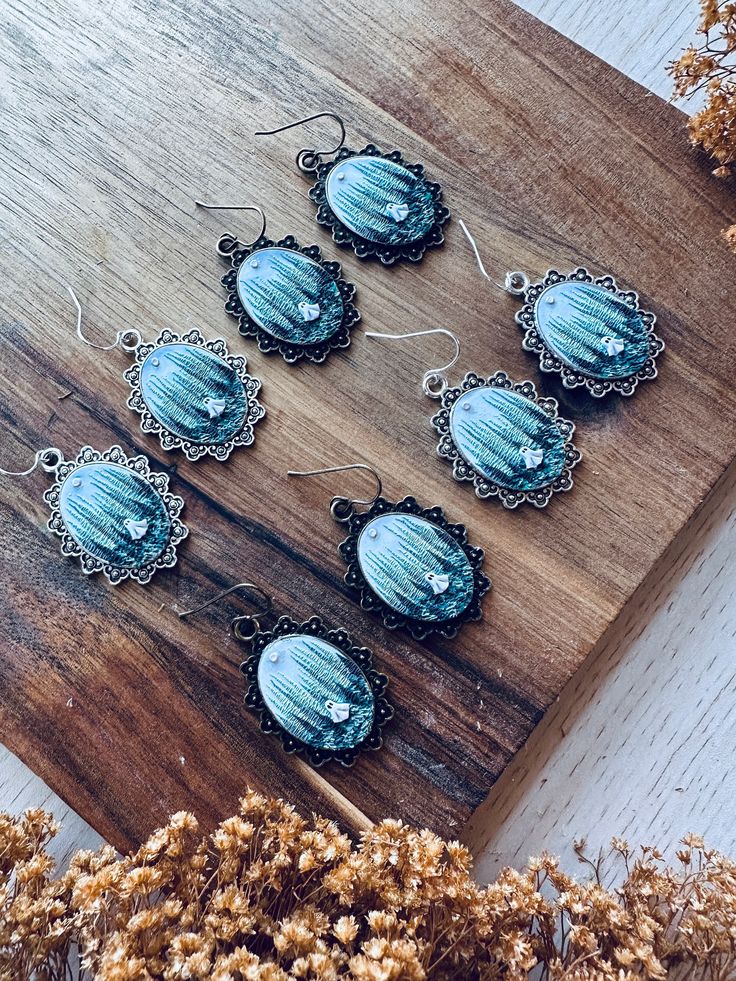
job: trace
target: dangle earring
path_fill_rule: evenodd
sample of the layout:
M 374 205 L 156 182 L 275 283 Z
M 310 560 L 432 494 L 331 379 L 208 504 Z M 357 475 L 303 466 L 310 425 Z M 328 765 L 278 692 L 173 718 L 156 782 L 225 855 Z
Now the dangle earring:
M 533 284 L 523 272 L 507 273 L 503 287 L 492 279 L 485 269 L 475 242 L 464 223 L 459 222 L 472 248 L 482 275 L 493 285 L 522 301 L 523 305 L 514 317 L 524 332 L 522 349 L 538 355 L 541 371 L 559 373 L 564 387 L 571 389 L 584 385 L 593 397 L 602 397 L 612 390 L 624 396 L 632 395 L 639 382 L 657 378 L 656 359 L 665 348 L 664 341 L 654 333 L 656 318 L 653 312 L 642 309 L 637 292 L 620 289 L 612 275 L 596 277 L 582 266 L 567 274 L 550 269 L 541 281 Z
M 343 278 L 339 262 L 323 260 L 319 245 L 302 246 L 292 235 L 275 242 L 265 236 L 266 220 L 263 210 L 256 206 L 211 204 L 195 201 L 197 206 L 210 210 L 239 210 L 256 212 L 261 218 L 261 226 L 258 236 L 246 245 L 230 234 L 221 235 L 216 247 L 218 254 L 229 262 L 230 270 L 220 279 L 228 294 L 224 309 L 239 321 L 239 331 L 243 336 L 255 338 L 260 350 L 265 353 L 277 352 L 290 364 L 305 360 L 322 364 L 332 350 L 350 346 L 350 330 L 360 321 L 360 315 L 353 302 L 356 287 Z
M 176 547 L 189 533 L 179 517 L 185 502 L 168 491 L 169 478 L 166 473 L 152 472 L 146 456 L 128 457 L 116 444 L 103 453 L 84 446 L 73 461 L 65 460 L 60 449 L 49 448 L 36 452 L 33 464 L 26 471 L 16 472 L 0 469 L 0 474 L 13 477 L 29 476 L 38 468 L 54 476 L 54 483 L 42 496 L 52 512 L 46 526 L 61 538 L 62 555 L 78 558 L 85 575 L 100 572 L 114 585 L 129 578 L 141 584 L 147 583 L 158 568 L 172 568 L 177 562 Z
M 245 357 L 230 355 L 223 339 L 207 341 L 198 329 L 194 328 L 182 335 L 164 329 L 153 343 L 144 343 L 139 330 L 132 328 L 119 331 L 111 345 L 98 345 L 85 337 L 82 330 L 82 310 L 74 291 L 67 287 L 77 311 L 76 335 L 86 345 L 97 350 L 108 351 L 118 348 L 134 356 L 135 362 L 123 375 L 133 390 L 126 404 L 142 417 L 141 428 L 144 433 L 157 434 L 164 450 L 181 449 L 188 459 L 194 461 L 208 454 L 221 461 L 226 460 L 234 448 L 253 444 L 254 426 L 266 414 L 257 397 L 262 382 L 247 373 Z
M 249 645 L 250 653 L 239 667 L 249 683 L 244 703 L 260 717 L 260 730 L 279 736 L 286 753 L 302 753 L 313 767 L 318 767 L 331 759 L 350 767 L 362 750 L 378 750 L 382 744 L 381 729 L 393 717 L 394 709 L 384 696 L 389 679 L 372 668 L 372 655 L 369 649 L 354 645 L 345 629 L 329 630 L 317 615 L 302 623 L 282 615 L 271 630 L 262 630 L 258 620 L 272 611 L 272 599 L 252 583 L 239 583 L 197 607 L 179 614 L 183 618 L 199 612 L 238 590 L 253 590 L 262 601 L 256 613 L 236 616 L 229 626 L 238 640 Z
M 375 470 L 366 464 L 354 464 L 308 471 L 288 471 L 289 476 L 305 477 L 356 470 L 368 471 L 376 481 L 376 492 L 370 500 L 359 501 L 337 496 L 331 500 L 330 513 L 336 522 L 347 526 L 348 536 L 338 547 L 348 567 L 344 580 L 358 596 L 362 607 L 379 613 L 388 629 L 404 628 L 418 641 L 436 633 L 452 639 L 464 623 L 481 619 L 481 600 L 492 584 L 482 570 L 484 551 L 469 544 L 464 525 L 450 523 L 439 506 L 423 508 L 410 496 L 394 504 L 382 497 L 382 482 Z M 355 506 L 365 506 L 367 510 L 357 511 Z
M 453 465 L 453 478 L 460 482 L 471 481 L 479 498 L 498 497 L 506 508 L 513 509 L 525 501 L 541 509 L 547 505 L 553 493 L 568 491 L 573 486 L 572 471 L 582 457 L 572 442 L 574 424 L 558 415 L 558 404 L 555 399 L 538 396 L 532 381 L 514 382 L 502 370 L 487 378 L 470 372 L 457 387 L 450 387 L 446 374 L 459 360 L 460 346 L 457 336 L 443 327 L 405 334 L 366 333 L 367 337 L 397 340 L 436 334 L 447 335 L 455 344 L 455 355 L 447 365 L 427 371 L 422 378 L 422 389 L 427 397 L 441 401 L 440 411 L 432 417 L 431 423 L 441 437 L 436 452 Z
M 297 168 L 315 181 L 308 194 L 317 207 L 316 222 L 331 229 L 333 238 L 338 245 L 351 247 L 359 258 L 377 258 L 386 266 L 401 260 L 420 261 L 428 248 L 441 245 L 444 241 L 442 227 L 450 217 L 449 211 L 442 203 L 442 187 L 425 179 L 423 165 L 406 163 L 398 149 L 384 154 L 372 143 L 358 151 L 345 146 L 346 132 L 342 119 L 335 112 L 319 112 L 269 131 L 259 131 L 254 135 L 273 135 L 320 118 L 332 118 L 340 128 L 340 140 L 334 148 L 327 150 L 301 149 L 296 158 Z

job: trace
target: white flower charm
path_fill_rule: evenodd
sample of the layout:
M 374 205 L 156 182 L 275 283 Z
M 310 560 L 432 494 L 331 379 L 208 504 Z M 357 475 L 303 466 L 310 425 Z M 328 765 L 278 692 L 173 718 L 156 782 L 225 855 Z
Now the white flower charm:
M 392 219 L 398 223 L 403 222 L 408 217 L 409 211 L 408 205 L 402 202 L 403 203 L 391 203 L 386 206 L 386 212 Z
M 527 447 L 522 447 L 519 451 L 523 459 L 526 469 L 536 469 L 542 464 L 544 457 L 543 451 L 538 449 L 531 449 Z
M 124 520 L 124 526 L 128 532 L 132 540 L 140 540 L 145 536 L 148 530 L 148 521 L 144 519 L 139 520 L 129 519 Z
M 206 397 L 204 400 L 204 404 L 208 412 L 211 419 L 221 416 L 225 410 L 226 406 L 226 401 L 223 399 L 217 399 L 210 397 Z
M 335 723 L 339 723 L 345 721 L 349 718 L 351 707 L 349 703 L 336 703 L 331 700 L 326 700 L 325 706 L 330 714 L 331 719 Z
M 625 347 L 625 342 L 620 338 L 607 336 L 602 339 L 602 343 L 608 356 L 614 356 L 622 353 Z
M 429 572 L 425 576 L 426 581 L 430 583 L 434 594 L 437 595 L 444 593 L 449 587 L 450 581 L 448 575 Z
M 298 309 L 302 316 L 305 322 L 310 322 L 318 319 L 320 315 L 320 307 L 318 303 L 311 303 L 303 301 L 298 304 Z

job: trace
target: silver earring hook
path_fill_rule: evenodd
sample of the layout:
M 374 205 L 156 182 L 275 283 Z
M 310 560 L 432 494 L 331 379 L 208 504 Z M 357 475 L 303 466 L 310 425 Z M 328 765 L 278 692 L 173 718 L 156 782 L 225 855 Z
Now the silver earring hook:
M 372 506 L 382 494 L 382 482 L 380 476 L 374 468 L 366 464 L 360 463 L 354 463 L 347 465 L 325 468 L 309 471 L 287 471 L 288 476 L 306 477 L 357 470 L 364 470 L 372 475 L 376 484 L 376 492 L 370 500 L 353 500 L 340 496 L 333 497 L 330 506 L 330 512 L 334 520 L 341 522 L 347 521 L 352 515 L 355 505 Z
M 318 151 L 311 149 L 304 148 L 299 151 L 296 157 L 296 162 L 299 169 L 306 173 L 314 172 L 319 164 L 322 156 L 331 156 L 337 153 L 344 146 L 346 138 L 346 132 L 343 120 L 335 113 L 331 111 L 322 111 L 268 131 L 256 131 L 254 135 L 273 135 L 320 118 L 331 118 L 339 124 L 341 134 L 339 143 L 332 149 Z
M 264 211 L 258 206 L 253 205 L 227 204 L 206 203 L 196 199 L 194 204 L 207 210 L 220 210 L 249 211 L 258 214 L 261 220 L 261 226 L 258 234 L 251 242 L 243 247 L 250 248 L 256 244 L 265 234 L 266 226 L 266 217 Z M 234 246 L 235 240 L 230 236 L 223 236 L 218 245 L 218 251 L 220 251 L 220 246 L 224 238 Z M 231 254 L 232 248 L 229 252 L 220 254 Z
M 444 328 L 434 328 L 403 334 L 393 334 L 377 332 L 365 332 L 365 337 L 370 337 L 395 340 L 412 338 L 435 334 L 442 334 L 447 336 L 453 341 L 455 348 L 455 355 L 449 363 L 442 367 L 434 368 L 425 372 L 422 379 L 422 390 L 428 397 L 436 399 L 441 397 L 448 386 L 446 373 L 454 367 L 460 357 L 460 343 L 458 338 L 451 330 Z
M 131 328 L 117 332 L 114 342 L 108 345 L 101 345 L 93 342 L 84 336 L 82 329 L 82 308 L 72 287 L 68 286 L 66 288 L 71 297 L 77 312 L 76 331 L 77 335 L 82 342 L 93 349 L 104 351 L 112 350 L 119 347 L 129 353 L 133 353 L 142 342 L 142 336 L 137 329 Z
M 468 229 L 463 220 L 459 219 L 458 221 L 470 244 L 476 259 L 481 274 L 493 285 L 499 289 L 512 295 L 519 297 L 524 295 L 530 283 L 528 276 L 524 273 L 520 271 L 507 272 L 505 278 L 504 286 L 497 282 L 489 275 L 485 268 L 475 241 Z
M 272 608 L 272 598 L 259 587 L 249 582 L 241 582 L 223 591 L 196 607 L 178 614 L 181 619 L 197 613 L 218 602 L 234 592 L 241 590 L 250 590 L 258 594 L 262 601 L 262 606 L 252 614 L 245 614 L 234 617 L 230 623 L 230 627 L 236 637 L 242 640 L 251 640 L 260 628 L 257 618 L 270 612 Z M 244 633 L 241 628 L 242 623 L 249 623 L 252 628 L 250 633 Z M 248 596 L 249 602 L 253 601 Z
M 0 467 L 0 474 L 13 477 L 24 477 L 30 475 L 39 467 L 45 472 L 50 473 L 55 473 L 64 460 L 62 452 L 54 446 L 43 450 L 37 451 L 34 455 L 34 460 L 31 466 L 27 469 L 23 471 L 11 471 Z

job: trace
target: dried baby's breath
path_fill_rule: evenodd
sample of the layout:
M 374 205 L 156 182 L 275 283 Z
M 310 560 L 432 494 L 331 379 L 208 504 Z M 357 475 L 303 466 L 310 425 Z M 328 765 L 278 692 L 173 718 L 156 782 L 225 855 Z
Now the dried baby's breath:
M 501 981 L 626 981 L 667 978 L 730 979 L 736 976 L 736 865 L 692 835 L 684 839 L 673 867 L 653 848 L 633 849 L 625 840 L 614 839 L 609 858 L 588 859 L 582 841 L 576 848 L 587 869 L 585 882 L 567 874 L 548 854 L 531 860 L 524 871 L 506 869 L 485 889 L 472 880 L 470 855 L 462 845 L 387 819 L 353 842 L 332 822 L 316 816 L 305 819 L 289 805 L 249 791 L 238 812 L 207 837 L 190 813 L 177 813 L 134 852 L 121 858 L 110 848 L 76 854 L 65 873 L 55 878 L 46 846 L 57 829 L 48 815 L 36 809 L 16 819 L 0 814 L 0 979 L 11 981 L 62 981 L 75 969 L 81 978 L 105 981 L 204 981 L 285 981 L 292 978 L 367 981 L 415 981 L 451 979 Z M 601 870 L 611 860 L 621 871 L 615 888 L 604 888 Z
M 690 142 L 701 147 L 713 157 L 717 164 L 713 172 L 718 177 L 731 177 L 736 160 L 736 3 L 731 0 L 701 0 L 701 19 L 698 28 L 702 43 L 690 45 L 668 68 L 673 77 L 675 96 L 679 98 L 689 98 L 702 91 L 705 96 L 705 105 L 689 119 Z M 729 246 L 736 252 L 736 224 L 722 233 Z

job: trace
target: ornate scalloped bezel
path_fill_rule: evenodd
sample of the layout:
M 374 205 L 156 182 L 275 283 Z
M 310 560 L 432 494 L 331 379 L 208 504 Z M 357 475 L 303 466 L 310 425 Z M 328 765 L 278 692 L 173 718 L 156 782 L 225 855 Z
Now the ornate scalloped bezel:
M 348 521 L 349 536 L 339 545 L 339 552 L 348 566 L 344 579 L 347 584 L 359 594 L 361 608 L 379 613 L 388 629 L 405 629 L 417 640 L 423 640 L 435 633 L 449 639 L 455 637 L 462 625 L 467 622 L 480 620 L 482 614 L 480 601 L 491 587 L 491 581 L 481 570 L 484 559 L 484 550 L 468 543 L 465 525 L 450 523 L 439 506 L 423 509 L 413 497 L 408 496 L 396 504 L 380 496 L 367 511 L 352 514 Z M 415 514 L 447 532 L 461 547 L 473 571 L 474 581 L 473 596 L 462 614 L 449 620 L 432 622 L 410 618 L 398 612 L 382 600 L 369 585 L 360 568 L 358 557 L 358 541 L 361 531 L 372 518 L 389 513 Z
M 473 373 L 468 373 L 460 386 L 446 389 L 442 396 L 442 409 L 431 419 L 431 423 L 440 436 L 437 451 L 438 455 L 453 464 L 453 478 L 459 482 L 472 481 L 478 498 L 498 497 L 506 508 L 513 509 L 525 501 L 539 508 L 545 507 L 554 493 L 569 491 L 573 485 L 571 472 L 583 456 L 571 441 L 575 428 L 574 423 L 559 416 L 557 399 L 538 397 L 534 384 L 530 381 L 515 383 L 504 372 L 500 371 L 486 380 Z M 519 491 L 502 488 L 474 470 L 461 455 L 452 437 L 450 429 L 450 413 L 452 406 L 464 392 L 481 387 L 492 387 L 509 389 L 536 403 L 554 423 L 564 438 L 565 466 L 561 473 L 553 483 L 532 491 Z
M 148 459 L 142 455 L 129 458 L 118 444 L 103 452 L 97 451 L 89 446 L 83 447 L 73 461 L 62 461 L 56 470 L 56 481 L 43 495 L 44 500 L 49 506 L 52 513 L 46 526 L 61 538 L 61 551 L 64 556 L 79 558 L 83 573 L 89 575 L 100 572 L 115 586 L 129 578 L 141 584 L 148 583 L 157 569 L 172 568 L 177 562 L 176 547 L 190 533 L 179 517 L 184 505 L 183 499 L 168 492 L 169 478 L 167 473 L 151 471 Z M 62 486 L 72 473 L 84 465 L 97 462 L 112 463 L 129 469 L 137 474 L 153 487 L 165 505 L 171 524 L 169 540 L 166 547 L 155 560 L 139 568 L 123 567 L 104 563 L 82 547 L 68 530 L 59 509 L 60 494 Z
M 352 766 L 360 753 L 369 750 L 378 750 L 382 744 L 381 728 L 394 716 L 394 709 L 384 696 L 389 678 L 373 669 L 371 651 L 367 648 L 354 645 L 348 633 L 343 629 L 329 630 L 320 618 L 315 616 L 302 623 L 283 615 L 272 630 L 258 632 L 250 642 L 252 654 L 239 666 L 250 684 L 245 697 L 246 705 L 260 715 L 260 730 L 278 736 L 286 753 L 301 753 L 314 768 L 333 760 L 346 767 Z M 347 655 L 361 671 L 366 678 L 374 695 L 374 719 L 372 728 L 367 737 L 355 747 L 340 751 L 324 750 L 309 746 L 292 736 L 281 727 L 266 705 L 257 682 L 258 667 L 262 653 L 268 644 L 275 640 L 295 634 L 308 634 L 332 644 Z
M 241 356 L 230 356 L 225 340 L 219 339 L 207 341 L 200 331 L 195 328 L 185 334 L 180 335 L 169 330 L 162 331 L 154 342 L 140 345 L 135 350 L 135 363 L 123 373 L 133 390 L 126 405 L 142 416 L 141 429 L 145 433 L 158 435 L 162 448 L 167 451 L 180 449 L 190 461 L 195 461 L 207 453 L 221 461 L 226 460 L 235 447 L 252 445 L 254 438 L 254 426 L 265 414 L 265 410 L 256 397 L 261 387 L 261 381 L 246 372 L 246 359 Z M 143 395 L 140 382 L 142 365 L 148 356 L 159 347 L 172 343 L 180 343 L 204 348 L 226 362 L 236 373 L 243 385 L 247 408 L 241 429 L 231 440 L 220 444 L 211 444 L 192 442 L 181 437 L 165 428 L 150 410 Z
M 540 370 L 560 374 L 564 387 L 571 389 L 584 385 L 593 397 L 602 397 L 612 390 L 624 396 L 632 395 L 639 382 L 656 378 L 657 372 L 655 360 L 664 349 L 664 341 L 654 333 L 656 314 L 641 308 L 638 294 L 634 291 L 626 291 L 619 288 L 613 276 L 608 275 L 596 278 L 583 266 L 566 275 L 554 270 L 549 270 L 542 281 L 528 286 L 524 295 L 524 304 L 514 317 L 525 332 L 522 346 L 526 351 L 539 354 Z M 641 315 L 649 337 L 649 355 L 643 366 L 636 372 L 623 378 L 607 380 L 585 375 L 573 369 L 549 349 L 538 331 L 534 310 L 537 299 L 548 286 L 567 281 L 593 283 L 615 294 Z
M 400 260 L 419 262 L 428 248 L 441 246 L 444 241 L 442 227 L 450 217 L 449 209 L 442 203 L 442 189 L 440 184 L 428 181 L 424 176 L 424 167 L 420 164 L 408 164 L 398 149 L 384 154 L 373 143 L 358 151 L 343 146 L 333 159 L 319 164 L 315 171 L 315 183 L 309 191 L 309 196 L 317 205 L 316 221 L 331 229 L 333 240 L 340 246 L 352 247 L 357 257 L 363 259 L 376 257 L 384 265 L 391 265 Z M 412 242 L 394 245 L 375 243 L 358 235 L 341 222 L 332 210 L 327 199 L 326 185 L 329 174 L 333 167 L 345 159 L 354 156 L 370 156 L 381 157 L 400 165 L 420 179 L 431 196 L 434 204 L 435 221 L 425 236 Z
M 256 338 L 259 350 L 265 353 L 279 353 L 287 363 L 293 364 L 303 359 L 316 363 L 323 363 L 331 351 L 350 346 L 350 330 L 360 321 L 360 314 L 353 302 L 356 291 L 355 285 L 342 278 L 341 266 L 339 262 L 323 260 L 320 246 L 301 246 L 293 236 L 288 236 L 278 241 L 273 241 L 263 236 L 252 246 L 245 246 L 230 236 L 223 236 L 218 243 L 218 254 L 230 259 L 231 269 L 220 280 L 228 292 L 228 298 L 225 303 L 225 310 L 239 321 L 239 331 L 243 336 Z M 298 252 L 319 264 L 336 283 L 343 303 L 343 318 L 337 330 L 327 339 L 312 345 L 297 345 L 282 340 L 267 332 L 251 319 L 241 303 L 237 290 L 237 271 L 245 260 L 255 252 L 272 247 L 288 249 Z

